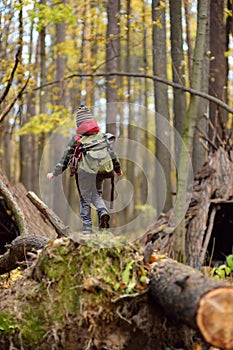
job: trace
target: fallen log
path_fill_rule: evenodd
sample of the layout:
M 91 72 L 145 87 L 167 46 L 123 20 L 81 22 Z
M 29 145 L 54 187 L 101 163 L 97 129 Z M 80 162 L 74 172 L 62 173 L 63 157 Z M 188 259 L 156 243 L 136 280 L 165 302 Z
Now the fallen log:
M 28 234 L 28 226 L 23 213 L 12 193 L 7 185 L 8 181 L 0 168 L 0 193 L 3 197 L 8 207 L 11 209 L 16 221 L 20 234 L 23 235 Z
M 154 261 L 152 275 L 150 281 L 150 293 L 153 299 L 161 306 L 168 317 L 183 323 L 199 331 L 207 343 L 220 348 L 229 349 L 233 349 L 233 286 L 213 278 L 207 277 L 197 270 L 168 258 L 158 259 L 154 255 Z
M 104 234 L 99 233 L 99 246 L 81 245 L 69 238 L 64 237 L 50 242 L 38 253 L 38 258 L 23 276 L 9 290 L 5 290 L 1 293 L 0 314 L 0 349 L 48 350 L 57 349 L 82 350 L 86 349 L 93 350 L 109 349 L 113 350 L 138 349 L 150 350 L 154 349 L 177 348 L 176 344 L 183 344 L 183 349 L 192 349 L 193 342 L 192 337 L 195 332 L 186 326 L 179 324 L 179 327 L 165 317 L 160 311 L 160 307 L 151 304 L 148 299 L 148 282 L 150 267 L 145 265 L 137 247 L 132 244 L 117 246 L 110 248 L 101 248 Z
M 45 236 L 53 239 L 57 237 L 56 231 L 49 221 L 37 209 L 26 196 L 27 192 L 25 188 L 22 183 L 17 183 L 16 185 L 12 186 L 4 173 L 0 167 L 0 194 L 3 198 L 4 202 L 11 213 L 10 216 L 12 216 L 14 221 L 17 226 L 20 235 L 28 234 L 32 235 Z M 0 242 L 1 245 L 1 239 Z

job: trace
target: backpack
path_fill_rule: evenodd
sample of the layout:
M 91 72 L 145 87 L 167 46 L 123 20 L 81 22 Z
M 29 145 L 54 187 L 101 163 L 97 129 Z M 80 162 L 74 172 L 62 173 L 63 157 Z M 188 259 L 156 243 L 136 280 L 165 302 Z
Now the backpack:
M 111 177 L 113 172 L 112 151 L 111 145 L 115 140 L 115 136 L 111 134 L 105 134 L 98 132 L 97 134 L 85 135 L 77 139 L 77 146 L 75 150 L 71 164 L 71 171 L 73 175 L 77 170 L 77 169 L 81 169 L 88 173 L 93 174 L 99 174 L 105 177 Z
M 115 136 L 109 133 L 105 134 L 100 132 L 92 135 L 85 135 L 80 138 L 76 140 L 77 145 L 74 152 L 70 165 L 70 175 L 72 176 L 76 173 L 78 169 L 82 169 L 88 173 L 95 174 L 103 178 L 111 178 L 111 187 L 110 209 L 113 209 L 114 193 L 114 177 L 113 164 L 112 160 L 114 155 L 111 145 L 115 140 Z

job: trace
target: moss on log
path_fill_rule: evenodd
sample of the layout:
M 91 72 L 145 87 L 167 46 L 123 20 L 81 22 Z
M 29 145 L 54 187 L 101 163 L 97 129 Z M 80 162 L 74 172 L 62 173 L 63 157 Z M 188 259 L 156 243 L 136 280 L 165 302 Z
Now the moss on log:
M 192 331 L 181 325 L 178 332 L 176 325 L 166 320 L 159 307 L 150 303 L 148 296 L 148 285 L 150 273 L 149 264 L 145 265 L 137 246 L 129 245 L 107 248 L 101 248 L 106 235 L 99 234 L 99 247 L 96 240 L 94 246 L 82 245 L 68 238 L 60 238 L 48 243 L 40 253 L 37 261 L 25 271 L 25 275 L 9 290 L 1 293 L 0 314 L 0 349 L 49 350 L 53 349 L 80 350 L 86 349 L 95 350 L 105 349 L 118 350 L 136 350 L 142 347 L 146 350 L 151 350 L 156 338 L 157 350 L 163 349 L 167 346 L 180 343 L 180 339 L 186 348 L 191 348 Z

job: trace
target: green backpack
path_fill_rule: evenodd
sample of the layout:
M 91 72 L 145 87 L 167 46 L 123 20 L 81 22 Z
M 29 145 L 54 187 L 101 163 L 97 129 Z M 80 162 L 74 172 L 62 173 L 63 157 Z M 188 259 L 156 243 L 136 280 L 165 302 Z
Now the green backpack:
M 78 141 L 79 145 L 81 145 L 78 150 L 81 150 L 82 156 L 79 161 L 78 168 L 83 170 L 88 173 L 95 174 L 109 174 L 113 172 L 112 151 L 111 145 L 115 140 L 115 136 L 111 134 L 104 134 L 100 132 L 99 133 L 91 135 L 86 136 L 82 136 Z

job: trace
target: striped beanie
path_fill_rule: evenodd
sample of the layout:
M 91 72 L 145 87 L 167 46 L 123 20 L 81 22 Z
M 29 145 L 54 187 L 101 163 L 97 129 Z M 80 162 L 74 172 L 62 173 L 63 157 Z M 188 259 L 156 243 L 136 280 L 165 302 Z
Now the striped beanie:
M 94 119 L 94 117 L 90 111 L 85 105 L 81 105 L 75 112 L 76 123 L 77 127 L 83 122 L 87 120 Z

